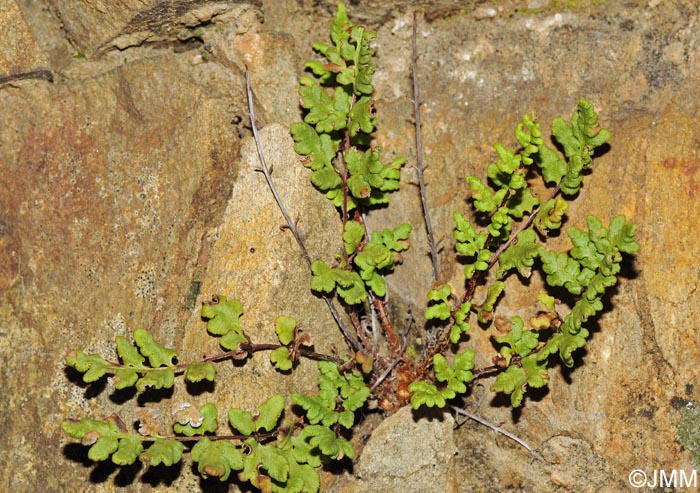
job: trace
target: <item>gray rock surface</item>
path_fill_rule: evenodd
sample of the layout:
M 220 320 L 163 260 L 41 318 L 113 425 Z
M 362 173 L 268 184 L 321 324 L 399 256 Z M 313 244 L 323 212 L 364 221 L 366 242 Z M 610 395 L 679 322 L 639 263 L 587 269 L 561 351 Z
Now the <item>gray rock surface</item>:
M 400 485 L 400 491 L 408 493 L 451 493 L 458 492 L 454 459 L 459 450 L 455 447 L 453 431 L 454 421 L 449 414 L 436 413 L 420 414 L 415 412 L 409 407 L 404 407 L 383 421 L 373 432 L 365 446 L 355 467 L 356 477 L 352 479 L 342 478 L 331 491 L 335 493 L 365 492 L 372 493 L 394 493 Z
M 295 84 L 312 41 L 325 39 L 335 2 L 300 0 L 198 2 L 7 0 L 0 11 L 5 31 L 0 50 L 0 325 L 1 491 L 200 491 L 200 484 L 187 465 L 171 477 L 136 469 L 93 468 L 79 447 L 68 445 L 59 427 L 65 417 L 104 417 L 116 411 L 129 421 L 135 402 L 79 385 L 62 361 L 66 350 L 80 348 L 111 355 L 114 337 L 145 326 L 187 360 L 217 349 L 198 317 L 199 301 L 215 292 L 243 300 L 245 327 L 262 341 L 271 339 L 274 317 L 282 313 L 296 317 L 325 348 L 343 345 L 323 304 L 307 290 L 309 276 L 258 172 L 247 117 L 243 76 L 246 65 L 251 72 L 265 146 L 280 186 L 315 254 L 331 257 L 338 239 L 334 213 L 306 183 L 306 170 L 297 163 L 285 128 L 299 117 Z M 419 61 L 429 202 L 437 235 L 444 242 L 441 277 L 458 285 L 461 267 L 451 255 L 451 215 L 456 208 L 467 212 L 465 175 L 483 175 L 495 140 L 514 147 L 513 128 L 524 112 L 534 111 L 543 123 L 570 113 L 579 95 L 591 100 L 614 137 L 569 212 L 570 225 L 581 225 L 588 213 L 607 220 L 622 212 L 639 224 L 640 250 L 593 330 L 593 335 L 574 372 L 553 371 L 549 392 L 527 400 L 523 409 L 514 413 L 488 390 L 488 380 L 466 400 L 467 408 L 528 441 L 545 459 L 535 462 L 521 446 L 477 423 L 468 423 L 425 447 L 454 461 L 434 484 L 454 484 L 460 492 L 624 492 L 632 469 L 690 469 L 690 455 L 674 440 L 681 408 L 687 401 L 700 402 L 697 361 L 700 357 L 697 225 L 700 183 L 700 11 L 694 0 L 604 2 L 504 1 L 391 1 L 352 2 L 349 16 L 378 30 L 376 88 L 379 127 L 377 137 L 387 157 L 399 153 L 414 161 L 410 71 L 410 40 L 413 9 L 419 8 Z M 313 387 L 313 365 L 306 365 L 294 380 L 278 378 L 261 356 L 243 370 L 223 366 L 215 394 L 203 393 L 190 400 L 218 399 L 221 407 L 258 404 L 268 392 Z M 419 313 L 431 278 L 422 228 L 415 228 L 411 250 L 390 280 L 395 303 Z M 372 226 L 422 222 L 410 166 L 393 208 L 370 216 Z M 400 430 L 371 438 L 367 448 L 407 445 L 408 450 L 391 449 L 393 457 L 417 458 Z M 500 305 L 504 313 L 527 316 L 534 308 L 533 300 L 517 290 Z M 477 366 L 487 365 L 494 349 L 484 333 L 474 330 L 468 343 L 478 351 Z M 366 485 L 368 472 L 381 470 L 382 462 L 368 454 L 355 465 L 356 485 Z M 406 478 L 387 474 L 385 488 L 406 490 Z M 137 403 L 151 407 L 169 406 L 169 400 Z M 353 488 L 347 474 L 337 488 Z

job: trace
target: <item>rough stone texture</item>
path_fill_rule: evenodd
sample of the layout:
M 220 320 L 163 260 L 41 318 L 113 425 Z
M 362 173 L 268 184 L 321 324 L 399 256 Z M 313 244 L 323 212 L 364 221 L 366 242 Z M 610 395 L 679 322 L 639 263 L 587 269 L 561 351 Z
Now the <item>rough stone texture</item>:
M 116 3 L 105 0 L 81 0 L 77 1 L 63 0 L 49 0 L 48 6 L 61 23 L 67 40 L 86 55 L 100 54 L 112 49 L 122 50 L 145 43 L 183 41 L 202 36 L 195 29 L 223 15 L 236 5 L 241 4 L 260 6 L 260 1 L 221 1 L 177 0 L 169 2 L 163 2 L 156 0 L 127 0 Z
M 337 227 L 323 200 L 305 185 L 305 170 L 296 164 L 284 127 L 298 118 L 295 82 L 312 40 L 324 39 L 334 1 L 204 2 L 80 2 L 6 1 L 0 11 L 6 30 L 0 60 L 0 144 L 0 372 L 1 491 L 188 491 L 201 489 L 188 466 L 169 474 L 91 466 L 79 446 L 67 445 L 58 424 L 68 416 L 132 415 L 135 398 L 75 384 L 76 376 L 64 370 L 63 354 L 74 347 L 111 354 L 113 337 L 144 325 L 188 359 L 217 349 L 198 318 L 198 301 L 214 293 L 238 297 L 245 303 L 245 328 L 264 341 L 277 314 L 293 315 L 316 335 L 320 347 L 342 346 L 323 304 L 308 293 L 308 274 L 258 172 L 246 115 L 243 70 L 251 69 L 265 145 L 282 192 L 316 254 L 334 249 Z M 380 126 L 377 135 L 387 155 L 402 154 L 414 159 L 410 95 L 410 37 L 413 8 L 420 6 L 419 60 L 429 201 L 437 234 L 443 240 L 442 277 L 459 285 L 460 266 L 451 257 L 451 216 L 455 209 L 467 210 L 464 176 L 484 173 L 495 140 L 514 146 L 513 129 L 523 112 L 535 111 L 543 123 L 570 112 L 580 94 L 593 101 L 614 138 L 570 210 L 571 224 L 580 226 L 589 212 L 607 220 L 622 212 L 639 223 L 640 254 L 626 265 L 626 276 L 593 327 L 593 336 L 575 371 L 553 371 L 549 391 L 529 399 L 517 413 L 481 386 L 465 402 L 470 410 L 526 440 L 545 458 L 535 462 L 521 446 L 472 421 L 454 431 L 457 491 L 624 492 L 631 469 L 690 469 L 689 455 L 674 440 L 681 405 L 700 400 L 697 387 L 700 340 L 697 330 L 700 270 L 696 245 L 700 164 L 700 38 L 698 5 L 693 1 L 578 2 L 579 6 L 560 8 L 552 1 L 472 2 L 396 0 L 349 5 L 350 16 L 379 31 L 376 82 Z M 189 398 L 200 403 L 215 395 L 222 405 L 257 405 L 267 392 L 313 386 L 313 369 L 306 364 L 295 380 L 277 379 L 261 355 L 244 371 L 225 366 L 215 390 Z M 420 313 L 430 276 L 421 228 L 417 228 L 405 264 L 391 279 L 395 302 Z M 409 167 L 393 208 L 370 217 L 372 225 L 420 224 L 420 211 Z M 518 290 L 500 304 L 504 314 L 529 315 L 536 305 Z M 468 342 L 480 351 L 477 365 L 487 365 L 494 348 L 477 329 Z M 1 78 L 44 68 L 51 70 L 54 79 Z M 353 472 L 372 471 L 379 464 L 364 456 Z M 152 407 L 169 406 L 158 394 L 137 404 Z M 408 442 L 401 427 L 392 445 Z M 395 492 L 405 489 L 404 478 L 396 478 Z
M 356 478 L 343 478 L 332 488 L 332 493 L 357 493 L 361 492 L 384 493 L 396 492 L 398 486 L 404 493 L 454 493 L 458 492 L 455 470 L 455 457 L 457 450 L 455 446 L 453 433 L 454 421 L 451 416 L 440 413 L 421 414 L 413 411 L 410 407 L 403 407 L 393 415 L 386 419 L 374 430 L 355 467 Z
M 242 320 L 249 336 L 256 342 L 274 342 L 274 319 L 281 314 L 293 316 L 304 329 L 313 333 L 318 351 L 331 354 L 332 345 L 343 345 L 331 316 L 318 299 L 298 288 L 310 282 L 308 265 L 300 259 L 296 242 L 281 230 L 284 220 L 275 203 L 262 174 L 255 171 L 260 168 L 255 142 L 249 138 L 241 151 L 240 166 L 221 225 L 213 233 L 215 240 L 201 285 L 202 293 L 218 293 L 237 298 L 247 310 Z M 273 164 L 273 177 L 291 217 L 300 219 L 299 228 L 307 238 L 307 248 L 314 258 L 321 257 L 333 248 L 333 234 L 339 235 L 342 229 L 333 210 L 325 207 L 325 199 L 312 188 L 293 186 L 304 179 L 306 169 L 299 165 L 287 126 L 271 124 L 260 132 L 266 162 Z M 255 408 L 275 392 L 289 394 L 296 391 L 311 390 L 309 383 L 316 384 L 315 379 L 305 371 L 316 367 L 314 363 L 305 360 L 293 378 L 280 378 L 263 352 L 246 364 L 246 371 L 235 370 L 236 378 L 219 377 L 217 395 L 229 396 L 223 403 L 245 409 Z M 198 330 L 189 331 L 182 342 L 183 347 L 198 347 L 202 338 L 201 325 Z M 197 327 L 196 312 L 190 322 Z M 288 293 L 295 293 L 294 301 L 290 300 Z M 212 339 L 211 352 L 217 345 Z M 325 234 L 311 234 L 320 231 Z
M 0 22 L 3 26 L 5 38 L 0 56 L 0 80 L 8 76 L 27 73 L 44 68 L 46 61 L 44 54 L 37 45 L 32 32 L 19 5 L 13 0 L 3 2 L 0 6 Z

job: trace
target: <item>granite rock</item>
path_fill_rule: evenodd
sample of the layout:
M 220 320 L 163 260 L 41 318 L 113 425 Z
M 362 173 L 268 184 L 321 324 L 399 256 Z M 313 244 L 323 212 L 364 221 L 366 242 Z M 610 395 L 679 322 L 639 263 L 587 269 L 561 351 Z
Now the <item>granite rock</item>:
M 104 9 L 106 2 L 9 1 L 0 13 L 9 24 L 0 58 L 0 168 L 0 401 L 4 448 L 0 448 L 1 491 L 199 491 L 203 486 L 187 465 L 171 473 L 91 465 L 80 447 L 67 444 L 59 425 L 65 417 L 106 417 L 114 411 L 128 421 L 135 405 L 168 408 L 170 399 L 128 399 L 96 386 L 76 385 L 76 375 L 65 369 L 63 354 L 74 347 L 112 355 L 114 337 L 144 326 L 188 360 L 217 349 L 198 316 L 200 302 L 215 293 L 240 298 L 245 307 L 244 326 L 261 341 L 270 340 L 276 315 L 295 316 L 324 349 L 343 346 L 323 303 L 307 290 L 309 275 L 259 172 L 247 117 L 243 71 L 251 71 L 264 149 L 274 167 L 273 175 L 316 256 L 333 258 L 339 228 L 324 199 L 306 184 L 307 172 L 298 162 L 285 127 L 298 118 L 296 82 L 313 40 L 325 39 L 334 1 L 193 2 L 124 1 Z M 533 396 L 515 413 L 485 387 L 476 387 L 464 403 L 468 409 L 526 440 L 545 460 L 537 461 L 513 441 L 471 421 L 449 434 L 444 420 L 439 438 L 424 437 L 425 447 L 451 463 L 439 480 L 458 491 L 610 492 L 626 490 L 632 469 L 691 469 L 690 456 L 674 439 L 682 405 L 700 401 L 698 317 L 700 266 L 697 261 L 700 125 L 700 12 L 694 0 L 604 2 L 504 1 L 349 2 L 349 15 L 377 30 L 376 96 L 379 121 L 377 136 L 386 156 L 407 155 L 409 162 L 395 207 L 369 216 L 371 226 L 422 223 L 410 165 L 415 158 L 411 120 L 410 47 L 413 9 L 419 9 L 419 62 L 429 203 L 437 236 L 443 243 L 441 278 L 458 284 L 461 267 L 450 254 L 452 211 L 468 211 L 465 175 L 481 175 L 493 157 L 493 141 L 514 147 L 513 129 L 524 112 L 534 112 L 543 123 L 570 114 L 579 95 L 592 101 L 613 138 L 569 211 L 568 225 L 581 226 L 589 213 L 607 220 L 624 213 L 639 225 L 640 253 L 625 264 L 624 278 L 591 328 L 592 338 L 571 372 L 554 367 L 548 392 Z M 315 386 L 314 365 L 304 364 L 295 380 L 277 376 L 260 356 L 244 368 L 225 367 L 215 393 L 175 394 L 172 401 L 218 399 L 220 406 L 257 406 L 269 392 L 286 392 Z M 431 279 L 423 230 L 416 226 L 410 252 L 390 280 L 394 305 L 420 314 Z M 329 488 L 350 488 L 387 469 L 383 449 L 407 468 L 415 457 L 415 445 L 398 430 L 370 438 L 368 449 L 337 486 L 324 479 Z M 531 297 L 510 279 L 513 294 L 500 304 L 504 314 L 527 316 L 536 307 Z M 487 365 L 494 348 L 484 333 L 474 330 L 468 343 L 478 351 L 477 365 Z M 406 477 L 382 473 L 385 491 L 406 489 Z M 429 426 L 403 410 L 395 420 L 407 426 Z M 52 77 L 14 77 L 43 69 Z

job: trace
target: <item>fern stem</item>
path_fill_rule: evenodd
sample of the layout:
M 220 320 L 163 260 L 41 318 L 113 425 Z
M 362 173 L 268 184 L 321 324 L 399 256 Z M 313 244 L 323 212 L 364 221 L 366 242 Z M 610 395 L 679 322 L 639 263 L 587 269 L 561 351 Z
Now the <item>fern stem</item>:
M 266 163 L 255 120 L 255 114 L 252 91 L 249 72 L 246 71 L 246 88 L 251 126 L 261 166 L 261 170 L 264 175 L 272 194 L 286 221 L 286 226 L 292 233 L 310 269 L 312 262 L 304 242 L 298 230 L 294 221 L 292 221 L 279 195 L 275 186 L 269 169 Z M 347 328 L 334 304 L 332 299 L 327 296 L 322 296 L 329 309 L 335 321 L 349 345 L 356 351 L 362 351 L 362 346 L 354 335 L 353 336 Z
M 312 262 L 302 238 L 296 226 L 296 223 L 292 220 L 283 203 L 273 182 L 269 168 L 266 163 L 261 142 L 256 124 L 252 91 L 249 73 L 246 71 L 246 86 L 250 120 L 259 159 L 261 166 L 260 171 L 264 174 L 266 181 L 277 204 L 286 222 L 286 226 L 292 233 L 308 265 L 311 266 Z
M 421 104 L 417 71 L 417 15 L 414 11 L 413 20 L 412 45 L 412 66 L 413 98 L 415 131 L 416 153 L 416 163 L 415 167 L 418 177 L 418 181 L 419 193 L 422 206 L 424 221 L 430 249 L 433 273 L 433 280 L 437 282 L 439 275 L 439 263 L 438 254 L 427 201 L 424 173 L 425 168 L 423 162 L 420 109 Z
M 544 458 L 522 439 L 498 426 L 476 415 L 456 406 L 450 406 L 455 413 L 462 415 L 479 423 L 490 428 L 497 433 L 501 434 L 513 440 L 528 450 L 533 458 L 544 462 Z
M 526 220 L 521 222 L 515 230 L 511 234 L 507 241 L 503 243 L 491 257 L 489 262 L 487 272 L 497 262 L 501 254 L 508 248 L 517 241 L 517 235 L 521 232 L 529 227 L 532 223 L 541 209 L 541 204 L 535 207 Z M 547 200 L 551 200 L 559 193 L 561 185 L 561 181 L 554 189 Z

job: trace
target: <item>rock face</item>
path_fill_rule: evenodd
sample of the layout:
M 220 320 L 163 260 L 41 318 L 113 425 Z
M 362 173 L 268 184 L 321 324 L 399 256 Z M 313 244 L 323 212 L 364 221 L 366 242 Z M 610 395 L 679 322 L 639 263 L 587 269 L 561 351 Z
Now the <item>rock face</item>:
M 453 433 L 454 421 L 451 416 L 440 413 L 418 414 L 409 407 L 404 407 L 385 420 L 374 430 L 355 467 L 355 477 L 341 478 L 331 491 L 335 493 L 370 491 L 376 493 L 389 493 L 397 491 L 398 486 L 407 493 L 437 492 L 456 493 L 458 488 L 454 457 L 457 451 L 455 446 Z
M 2 462 L 1 491 L 199 491 L 201 484 L 188 467 L 168 473 L 90 465 L 81 446 L 67 445 L 59 426 L 65 417 L 105 417 L 114 411 L 130 422 L 134 406 L 168 407 L 171 399 L 138 401 L 92 386 L 81 386 L 62 361 L 66 350 L 81 348 L 111 356 L 114 337 L 145 326 L 186 361 L 217 349 L 198 316 L 201 300 L 215 293 L 239 298 L 245 306 L 244 325 L 260 342 L 271 340 L 273 319 L 280 314 L 294 315 L 324 349 L 344 346 L 324 305 L 308 291 L 309 274 L 260 174 L 247 116 L 244 71 L 251 72 L 265 151 L 274 167 L 273 176 L 316 257 L 331 258 L 338 245 L 338 224 L 326 201 L 310 187 L 306 170 L 298 163 L 286 128 L 299 118 L 295 85 L 312 41 L 325 39 L 334 2 L 277 0 L 259 2 L 7 0 L 0 13 L 5 32 L 0 57 L 0 319 Z M 592 338 L 573 372 L 553 371 L 548 393 L 529 399 L 514 413 L 483 386 L 466 399 L 467 408 L 527 441 L 545 460 L 532 460 L 526 449 L 472 421 L 451 432 L 448 419 L 431 435 L 435 423 L 401 411 L 374 434 L 354 470 L 333 487 L 340 491 L 408 491 L 403 475 L 386 473 L 388 456 L 407 472 L 419 457 L 407 433 L 425 437 L 426 447 L 446 463 L 433 482 L 437 491 L 615 492 L 627 490 L 631 470 L 691 469 L 690 455 L 674 440 L 683 405 L 700 401 L 698 314 L 700 268 L 697 243 L 700 187 L 700 11 L 695 1 L 568 2 L 541 0 L 501 2 L 420 1 L 418 49 L 429 201 L 435 229 L 444 246 L 441 277 L 458 285 L 461 267 L 450 253 L 452 211 L 468 211 L 465 175 L 483 176 L 495 141 L 514 147 L 513 129 L 524 112 L 535 112 L 543 123 L 570 114 L 579 95 L 591 100 L 614 137 L 569 212 L 569 225 L 581 225 L 589 213 L 608 221 L 621 212 L 639 224 L 640 253 L 626 265 L 626 275 L 593 328 Z M 414 1 L 350 2 L 349 15 L 378 32 L 375 82 L 379 123 L 377 136 L 387 156 L 399 154 L 415 159 L 411 120 L 410 47 Z M 256 407 L 272 392 L 289 392 L 315 386 L 313 364 L 304 364 L 294 380 L 277 376 L 261 355 L 242 369 L 223 367 L 214 393 L 174 397 L 173 402 L 219 400 L 220 406 Z M 389 280 L 397 303 L 420 313 L 431 278 L 423 230 L 416 226 L 404 264 Z M 409 168 L 392 207 L 369 217 L 372 227 L 422 222 Z M 527 314 L 534 309 L 533 299 L 516 295 L 501 303 L 505 314 Z M 475 329 L 470 340 L 485 366 L 494 350 L 490 342 Z

